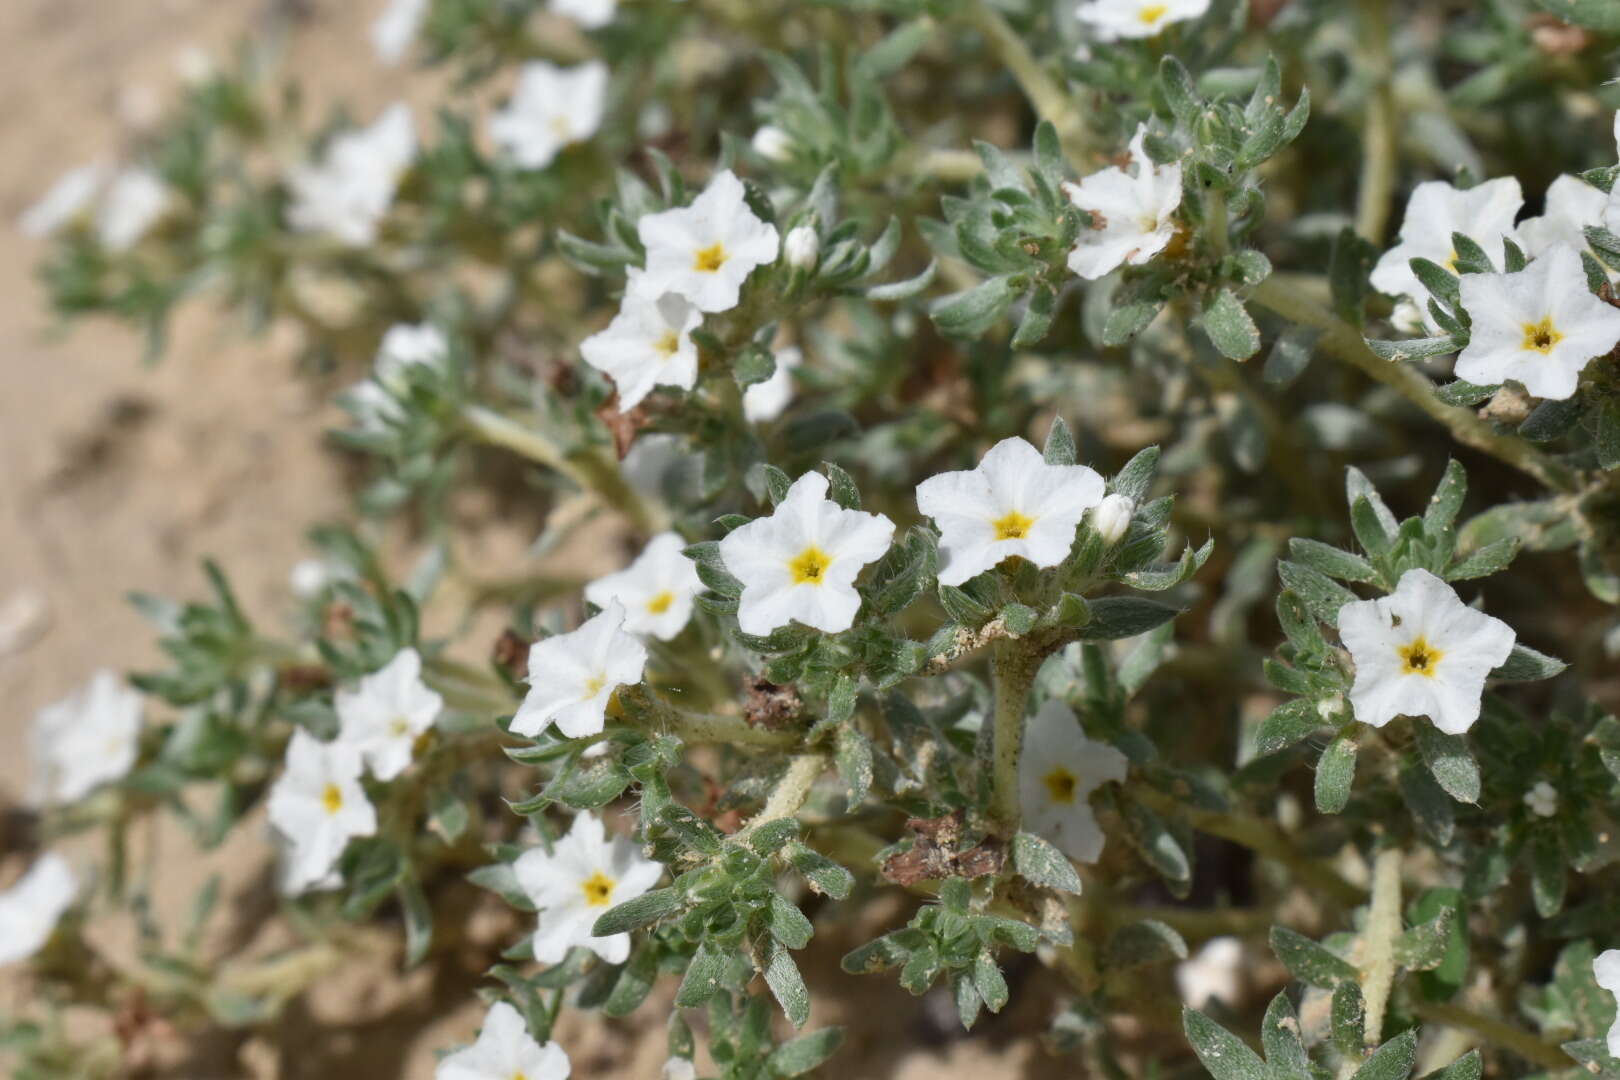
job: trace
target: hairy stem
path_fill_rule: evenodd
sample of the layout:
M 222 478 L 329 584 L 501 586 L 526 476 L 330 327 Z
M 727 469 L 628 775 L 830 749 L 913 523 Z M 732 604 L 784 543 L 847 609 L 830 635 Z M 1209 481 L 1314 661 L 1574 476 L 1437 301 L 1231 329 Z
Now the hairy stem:
M 1015 640 L 998 644 L 992 660 L 994 695 L 992 742 L 992 787 L 990 809 L 992 817 L 1009 834 L 1017 831 L 1020 817 L 1019 782 L 1019 766 L 1023 742 L 1027 697 L 1045 654 Z
M 828 765 L 828 755 L 818 751 L 799 755 L 793 758 L 763 807 L 739 832 L 738 836 L 746 836 L 769 822 L 793 816 L 805 804 L 811 790 Z
M 1357 329 L 1336 316 L 1331 310 L 1274 279 L 1269 279 L 1254 287 L 1248 298 L 1291 321 L 1321 330 L 1320 347 L 1401 394 L 1433 419 L 1444 425 L 1458 442 L 1495 457 L 1536 478 L 1551 489 L 1568 494 L 1580 487 L 1574 472 L 1516 436 L 1498 432 L 1472 410 L 1446 404 L 1436 396 L 1433 384 L 1420 372 L 1409 365 L 1383 360 L 1368 348 Z
M 1396 132 L 1389 22 L 1389 0 L 1363 0 L 1361 26 L 1367 74 L 1372 84 L 1364 117 L 1362 165 L 1358 194 L 1356 232 L 1373 244 L 1382 245 L 1387 224 L 1396 172 Z
M 1361 985 L 1365 1008 L 1364 1040 L 1368 1047 L 1380 1045 L 1384 1020 L 1396 970 L 1395 943 L 1401 932 L 1401 849 L 1392 846 L 1379 851 L 1374 860 L 1371 903 L 1369 908 L 1362 942 L 1361 963 Z
M 1091 153 L 1089 134 L 1069 91 L 1062 83 L 1052 77 L 1031 52 L 1023 40 L 987 0 L 968 0 L 961 10 L 962 17 L 983 36 L 992 54 L 1011 74 L 1029 99 L 1038 116 L 1054 125 L 1065 156 L 1078 168 L 1082 168 Z
M 645 498 L 626 483 L 616 464 L 595 449 L 586 447 L 565 451 L 541 433 L 490 409 L 480 406 L 467 406 L 461 415 L 467 430 L 481 441 L 509 450 L 564 475 L 580 487 L 595 494 L 625 515 L 639 532 L 649 536 L 668 526 L 668 514 L 664 508 Z

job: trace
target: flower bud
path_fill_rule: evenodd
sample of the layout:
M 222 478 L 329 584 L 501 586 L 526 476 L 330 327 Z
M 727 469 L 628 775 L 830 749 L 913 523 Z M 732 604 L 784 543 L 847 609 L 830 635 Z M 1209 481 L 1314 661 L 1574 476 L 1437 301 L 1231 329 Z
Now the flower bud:
M 820 240 L 813 226 L 801 225 L 789 231 L 784 243 L 784 259 L 790 268 L 809 270 L 814 268 L 818 260 L 820 251 Z
M 790 157 L 793 146 L 793 140 L 785 131 L 775 125 L 766 125 L 757 130 L 752 139 L 752 146 L 755 152 L 765 159 L 778 163 L 786 161 Z
M 1108 495 L 1093 511 L 1092 524 L 1106 545 L 1111 546 L 1121 540 L 1129 528 L 1136 507 L 1132 500 L 1118 493 Z

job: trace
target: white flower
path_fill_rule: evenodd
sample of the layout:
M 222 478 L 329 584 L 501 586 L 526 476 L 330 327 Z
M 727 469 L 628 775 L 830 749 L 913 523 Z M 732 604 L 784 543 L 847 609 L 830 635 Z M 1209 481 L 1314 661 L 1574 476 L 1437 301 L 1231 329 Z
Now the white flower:
M 924 480 L 915 491 L 920 512 L 934 519 L 941 530 L 939 582 L 953 587 L 992 568 L 1010 556 L 1022 556 L 1041 568 L 1058 565 L 1069 555 L 1077 528 L 1086 511 L 1102 502 L 1106 483 L 1090 467 L 1046 465 L 1040 452 L 1022 438 L 1011 437 L 996 444 L 973 470 L 943 473 Z
M 1523 797 L 1524 803 L 1531 812 L 1540 817 L 1552 817 L 1556 815 L 1558 807 L 1558 797 L 1556 789 L 1548 781 L 1540 780 Z
M 1605 193 L 1575 176 L 1561 175 L 1552 182 L 1546 193 L 1544 214 L 1524 220 L 1516 228 L 1526 254 L 1536 257 L 1548 254 L 1557 246 L 1568 246 L 1579 252 L 1587 248 L 1584 227 L 1601 225 L 1608 197 Z
M 0 965 L 14 963 L 31 957 L 45 945 L 62 916 L 74 903 L 78 889 L 77 879 L 66 859 L 57 853 L 46 853 L 39 857 L 21 879 L 0 895 Z
M 818 472 L 801 475 L 772 514 L 740 526 L 720 541 L 720 554 L 727 569 L 743 583 L 738 616 L 740 629 L 750 635 L 765 635 L 794 621 L 833 634 L 850 628 L 862 601 L 853 584 L 862 567 L 885 554 L 894 533 L 894 523 L 883 515 L 845 509 L 826 498 L 829 482 Z
M 1111 546 L 1119 542 L 1129 529 L 1135 510 L 1135 504 L 1130 498 L 1118 493 L 1113 493 L 1106 496 L 1093 512 L 1092 523 L 1105 545 Z
M 37 711 L 32 741 L 36 801 L 41 804 L 76 802 L 101 785 L 124 777 L 137 760 L 142 714 L 143 695 L 128 686 L 118 674 L 109 670 L 98 670 L 89 682 L 70 696 Z
M 312 599 L 320 593 L 335 577 L 327 563 L 320 558 L 307 558 L 299 561 L 292 568 L 289 575 L 289 586 L 296 597 L 306 600 Z
M 414 648 L 404 648 L 381 669 L 360 679 L 357 689 L 336 691 L 335 706 L 340 724 L 340 740 L 358 751 L 368 769 L 377 779 L 386 781 L 397 777 L 410 764 L 417 739 L 432 727 L 443 707 L 443 698 L 422 682 L 420 656 Z
M 1472 319 L 1471 342 L 1461 351 L 1454 371 L 1458 378 L 1486 386 L 1510 380 L 1520 382 L 1531 395 L 1565 400 L 1575 393 L 1581 372 L 1592 358 L 1608 353 L 1620 340 L 1620 312 L 1591 293 L 1578 255 L 1573 249 L 1561 246 L 1514 274 L 1471 274 L 1461 277 L 1461 302 Z
M 293 895 L 335 883 L 330 876 L 351 838 L 374 835 L 377 827 L 376 813 L 360 784 L 362 761 L 356 748 L 340 740 L 325 744 L 301 728 L 295 731 L 287 748 L 284 771 L 271 790 L 267 806 L 270 823 L 290 845 L 285 883 L 287 892 Z
M 1242 940 L 1231 936 L 1220 936 L 1209 940 L 1191 957 L 1177 965 L 1174 976 L 1183 1003 L 1192 1009 L 1204 1009 L 1212 997 L 1230 1008 L 1241 1005 L 1245 961 Z
M 475 1043 L 445 1056 L 437 1066 L 434 1080 L 568 1080 L 571 1064 L 565 1051 L 555 1043 L 539 1044 L 529 1033 L 522 1015 L 508 1002 L 496 1002 L 488 1011 Z
M 748 422 L 757 424 L 771 421 L 780 416 L 794 398 L 794 387 L 792 371 L 803 364 L 802 351 L 795 347 L 787 347 L 774 352 L 775 369 L 768 379 L 750 386 L 743 392 L 743 409 L 745 418 Z
M 584 590 L 586 600 L 604 610 L 614 601 L 620 602 L 627 611 L 623 629 L 629 633 L 650 635 L 666 641 L 676 636 L 689 622 L 695 596 L 703 588 L 695 566 L 682 552 L 686 543 L 677 533 L 666 532 L 652 538 L 628 568 L 592 581 Z
M 1044 703 L 1028 723 L 1019 768 L 1021 810 L 1028 829 L 1050 841 L 1073 860 L 1089 863 L 1096 861 L 1104 847 L 1104 836 L 1089 802 L 1089 796 L 1107 782 L 1125 780 L 1129 761 L 1114 747 L 1086 738 L 1072 709 L 1054 698 Z
M 374 371 L 377 378 L 386 385 L 404 388 L 404 372 L 413 365 L 432 368 L 442 366 L 448 354 L 449 346 L 444 332 L 434 325 L 425 323 L 416 325 L 396 324 L 384 334 L 374 361 Z
M 581 342 L 581 354 L 586 363 L 612 378 L 618 391 L 620 410 L 632 409 L 657 386 L 669 386 L 688 391 L 696 384 L 699 355 L 690 333 L 702 323 L 702 315 L 685 297 L 674 292 L 654 293 L 644 273 L 632 268 L 621 308 L 608 327 Z
M 1205 14 L 1209 6 L 1209 0 L 1090 0 L 1080 5 L 1076 13 L 1079 19 L 1088 25 L 1097 41 L 1107 42 L 1123 39 L 1154 37 L 1171 23 L 1197 18 Z
M 86 214 L 105 180 L 105 171 L 101 165 L 92 164 L 73 169 L 61 176 L 39 200 L 18 218 L 18 228 L 26 235 L 33 237 L 47 236 Z
M 646 648 L 638 639 L 624 632 L 625 608 L 618 600 L 611 600 L 606 608 L 574 631 L 535 642 L 528 657 L 528 693 L 512 721 L 510 730 L 521 735 L 535 737 L 551 722 L 568 738 L 579 738 L 603 731 L 609 699 L 619 686 L 640 683 L 647 658 Z
M 370 34 L 374 50 L 379 59 L 386 64 L 395 64 L 403 58 L 418 34 L 429 11 L 431 0 L 391 0 L 388 6 L 371 25 Z
M 790 268 L 809 270 L 815 268 L 820 252 L 820 240 L 816 231 L 811 225 L 801 225 L 790 230 L 784 242 L 784 259 Z
M 661 1073 L 661 1080 L 697 1080 L 697 1072 L 694 1064 L 690 1058 L 672 1056 L 665 1061 Z
M 1346 603 L 1337 614 L 1338 631 L 1356 666 L 1350 698 L 1356 720 L 1380 728 L 1398 715 L 1428 716 L 1439 730 L 1453 735 L 1467 731 L 1479 716 L 1482 690 L 1488 673 L 1507 659 L 1516 637 L 1509 625 L 1466 606 L 1450 586 L 1426 570 L 1412 569 L 1403 574 L 1394 593 L 1383 598 Z
M 1620 997 L 1620 950 L 1611 949 L 1605 951 L 1594 959 L 1593 970 L 1595 981 L 1603 989 Z M 1616 1017 L 1607 1034 L 1607 1048 L 1611 1057 L 1620 1057 L 1620 1016 Z
M 1083 231 L 1067 262 L 1070 270 L 1086 280 L 1100 279 L 1123 264 L 1143 265 L 1164 250 L 1176 233 L 1174 214 L 1182 198 L 1182 172 L 1180 164 L 1155 165 L 1144 150 L 1146 126 L 1141 124 L 1129 145 L 1135 175 L 1114 165 L 1085 177 L 1078 183 L 1064 183 L 1064 189 L 1073 205 L 1093 215 L 1092 227 Z
M 1428 294 L 1409 266 L 1411 259 L 1422 257 L 1455 272 L 1456 251 L 1453 246 L 1453 233 L 1461 233 L 1476 241 L 1494 261 L 1502 258 L 1504 238 L 1515 238 L 1514 220 L 1522 205 L 1522 193 L 1517 179 L 1509 177 L 1489 181 L 1462 191 L 1443 181 L 1427 181 L 1416 186 L 1408 202 L 1397 245 L 1382 255 L 1370 276 L 1370 283 L 1383 294 L 1412 300 L 1429 332 L 1440 332 L 1427 311 Z
M 166 212 L 170 198 L 169 191 L 155 172 L 142 166 L 121 170 L 111 181 L 102 197 L 96 220 L 98 236 L 102 247 L 113 252 L 126 251 L 135 245 Z
M 586 812 L 575 817 L 570 832 L 555 843 L 551 852 L 539 847 L 526 851 L 512 864 L 518 883 L 539 910 L 539 925 L 533 939 L 534 958 L 547 964 L 561 961 L 572 946 L 586 946 L 609 964 L 622 963 L 629 955 L 630 938 L 627 932 L 599 938 L 590 933 L 595 922 L 607 909 L 646 893 L 662 877 L 663 865 L 641 857 L 634 842 L 624 837 L 606 838 L 603 821 Z
M 609 74 L 608 66 L 596 60 L 565 69 L 543 61 L 534 61 L 523 65 L 514 93 L 504 109 L 497 110 L 487 122 L 491 139 L 525 169 L 542 169 L 550 165 L 563 148 L 588 139 L 598 131 L 603 117 Z
M 374 241 L 379 223 L 389 209 L 400 180 L 416 153 L 416 142 L 411 109 L 402 102 L 390 106 L 370 127 L 334 136 L 320 162 L 296 166 L 287 177 L 292 201 L 288 214 L 289 224 L 300 231 L 323 232 L 350 246 L 366 246 Z
M 778 163 L 786 162 L 791 156 L 794 144 L 792 137 L 781 128 L 774 125 L 764 125 L 757 130 L 751 140 L 752 149 L 764 159 Z
M 714 176 L 706 190 L 688 206 L 644 216 L 638 223 L 638 234 L 647 251 L 646 265 L 649 288 L 659 292 L 675 292 L 687 297 L 701 312 L 721 312 L 737 305 L 742 285 L 754 268 L 775 262 L 780 244 L 776 228 L 757 217 L 745 202 L 743 184 L 729 169 Z
M 549 10 L 560 15 L 570 18 L 583 27 L 590 29 L 598 28 L 608 24 L 614 16 L 618 0 L 550 0 Z

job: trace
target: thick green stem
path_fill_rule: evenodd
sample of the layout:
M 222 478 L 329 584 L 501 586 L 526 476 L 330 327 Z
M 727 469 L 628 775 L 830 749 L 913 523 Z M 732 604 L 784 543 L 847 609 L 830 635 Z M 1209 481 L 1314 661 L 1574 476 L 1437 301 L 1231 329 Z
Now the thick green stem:
M 1356 233 L 1376 245 L 1382 245 L 1387 224 L 1396 171 L 1396 127 L 1393 89 L 1388 0 L 1363 0 L 1361 26 L 1367 77 L 1371 82 L 1362 135 L 1362 159 L 1356 220 Z
M 1384 1020 L 1396 971 L 1395 943 L 1401 932 L 1401 880 L 1402 852 L 1397 847 L 1387 847 L 1374 856 L 1372 895 L 1362 941 L 1360 972 L 1365 1012 L 1364 1039 L 1367 1046 L 1373 1047 L 1381 1044 Z
M 1078 169 L 1083 169 L 1090 156 L 1089 134 L 1067 88 L 1051 76 L 1031 52 L 1023 40 L 987 0 L 967 0 L 961 11 L 963 18 L 979 32 L 996 58 L 1012 75 L 1029 99 L 1039 117 L 1053 123 L 1066 158 Z
M 992 662 L 994 693 L 992 744 L 992 788 L 990 810 L 993 819 L 1009 834 L 1016 832 L 1020 821 L 1019 766 L 1023 743 L 1027 698 L 1036 675 L 1046 654 L 1018 641 L 1006 641 L 997 645 Z
M 1331 310 L 1273 278 L 1260 283 L 1250 292 L 1250 299 L 1291 321 L 1320 330 L 1319 344 L 1324 350 L 1353 365 L 1373 379 L 1392 388 L 1448 429 L 1457 441 L 1495 457 L 1532 476 L 1557 492 L 1572 493 L 1580 487 L 1575 473 L 1517 436 L 1500 433 L 1472 410 L 1446 404 L 1436 396 L 1434 385 L 1420 372 L 1406 364 L 1384 360 L 1369 349 L 1358 330 L 1335 315 Z
M 649 536 L 666 528 L 669 520 L 666 509 L 643 497 L 627 484 L 616 465 L 595 449 L 587 447 L 565 451 L 540 433 L 490 409 L 480 406 L 468 406 L 463 410 L 462 418 L 470 433 L 484 442 L 510 450 L 567 477 L 583 489 L 594 492 L 604 501 L 625 515 L 639 532 Z

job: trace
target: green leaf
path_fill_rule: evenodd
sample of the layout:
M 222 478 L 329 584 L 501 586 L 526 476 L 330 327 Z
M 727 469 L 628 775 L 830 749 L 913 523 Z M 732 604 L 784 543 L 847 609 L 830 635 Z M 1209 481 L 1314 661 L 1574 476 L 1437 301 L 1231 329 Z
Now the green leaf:
M 1198 321 L 1218 351 L 1234 360 L 1245 360 L 1259 352 L 1261 340 L 1258 328 L 1240 300 L 1229 290 L 1223 289 L 1214 295 L 1206 304 Z
M 1029 348 L 1040 343 L 1047 335 L 1050 330 L 1057 307 L 1058 294 L 1050 288 L 1037 287 L 1031 294 L 1010 345 L 1015 349 Z
M 1184 1007 L 1183 1020 L 1185 1033 L 1201 1062 L 1215 1080 L 1274 1080 L 1273 1073 L 1254 1051 L 1235 1036 L 1200 1012 Z
M 853 478 L 846 470 L 831 462 L 823 462 L 823 467 L 829 482 L 829 497 L 842 508 L 850 510 L 858 510 L 862 507 L 859 490 Z
M 909 299 L 920 294 L 932 285 L 938 270 L 938 260 L 930 260 L 925 269 L 917 275 L 909 279 L 868 287 L 864 293 L 866 299 L 876 302 L 894 302 Z
M 1104 956 L 1104 970 L 1115 972 L 1153 964 L 1184 960 L 1190 955 L 1186 943 L 1178 932 L 1163 922 L 1147 919 L 1126 925 L 1114 933 L 1108 942 Z
M 618 977 L 602 1006 L 603 1013 L 612 1017 L 624 1017 L 634 1012 L 647 998 L 656 982 L 658 974 L 657 955 L 652 949 L 644 948 L 637 951 L 620 970 Z
M 1501 388 L 1500 384 L 1486 385 L 1477 385 L 1461 380 L 1457 380 L 1435 388 L 1435 396 L 1445 404 L 1464 407 L 1476 406 L 1493 397 Z
M 1399 966 L 1411 971 L 1427 971 L 1439 966 L 1446 958 L 1452 936 L 1453 908 L 1446 907 L 1432 920 L 1410 928 L 1397 937 L 1394 947 L 1395 958 Z
M 1139 597 L 1120 596 L 1096 598 L 1088 603 L 1092 619 L 1082 628 L 1081 639 L 1090 641 L 1115 640 L 1132 637 L 1148 632 L 1180 615 L 1184 609 Z
M 1347 980 L 1354 981 L 1359 977 L 1355 967 L 1318 943 L 1286 927 L 1273 926 L 1270 935 L 1270 944 L 1278 958 L 1294 978 L 1309 985 L 1330 989 Z
M 853 875 L 841 865 L 800 843 L 795 843 L 786 849 L 788 860 L 797 872 L 806 878 L 814 891 L 839 899 L 845 899 L 854 885 Z
M 1363 1052 L 1365 1016 L 1363 999 L 1358 981 L 1347 980 L 1340 983 L 1333 991 L 1330 1012 L 1330 1031 L 1332 1041 L 1341 1054 L 1354 1059 L 1359 1058 Z
M 1090 607 L 1083 597 L 1070 593 L 1062 593 L 1054 610 L 1054 618 L 1059 625 L 1072 628 L 1084 627 L 1091 619 Z
M 1289 553 L 1297 562 L 1336 579 L 1366 583 L 1375 582 L 1378 576 L 1373 566 L 1365 559 L 1360 556 L 1311 539 L 1296 537 L 1289 540 Z
M 1285 560 L 1278 563 L 1277 570 L 1286 590 L 1298 598 L 1315 618 L 1330 625 L 1336 625 L 1339 611 L 1347 604 L 1358 600 L 1357 596 L 1322 573 L 1304 565 Z
M 1012 603 L 1002 608 L 1000 614 L 1003 624 L 1009 632 L 1015 635 L 1024 635 L 1034 628 L 1039 614 L 1032 608 L 1022 604 Z
M 1456 352 L 1464 345 L 1451 335 L 1440 336 L 1391 342 L 1373 339 L 1364 339 L 1369 349 L 1381 359 L 1392 362 L 1419 360 Z
M 1453 533 L 1455 522 L 1467 492 L 1466 472 L 1461 464 L 1453 459 L 1448 462 L 1446 469 L 1430 500 L 1424 515 L 1425 529 L 1433 536 Z
M 1594 440 L 1594 446 L 1600 468 L 1607 470 L 1620 469 L 1620 404 L 1610 401 L 1602 405 L 1598 413 L 1598 420 Z
M 802 949 L 809 943 L 814 933 L 812 924 L 798 907 L 777 893 L 772 892 L 766 912 L 766 924 L 775 938 L 790 949 Z
M 405 969 L 413 968 L 425 958 L 432 943 L 434 918 L 432 909 L 419 881 L 413 876 L 407 875 L 400 879 L 396 892 L 404 918 L 406 934 L 406 946 L 404 964 Z
M 1451 797 L 1461 803 L 1474 804 L 1478 802 L 1481 789 L 1480 770 L 1472 755 L 1465 736 L 1442 733 L 1430 723 L 1415 724 L 1415 735 L 1423 760 L 1436 781 Z
M 1256 751 L 1262 755 L 1276 753 L 1305 739 L 1326 725 L 1313 702 L 1302 698 L 1296 698 L 1284 703 L 1273 710 L 1261 724 L 1256 736 Z
M 1021 832 L 1014 836 L 1011 847 L 1014 868 L 1019 875 L 1029 881 L 1058 891 L 1079 894 L 1081 890 L 1081 882 L 1072 864 L 1057 848 L 1042 838 L 1031 833 Z
M 701 1006 L 720 990 L 720 978 L 724 970 L 726 958 L 720 947 L 705 939 L 700 943 L 687 968 L 676 995 L 676 1005 L 685 1008 Z
M 1352 736 L 1339 736 L 1324 752 L 1318 761 L 1315 774 L 1315 799 L 1318 810 L 1328 814 L 1337 814 L 1343 810 L 1348 801 L 1353 783 L 1358 744 Z
M 839 774 L 846 787 L 849 808 L 852 812 L 865 800 L 872 784 L 874 759 L 871 743 L 864 734 L 848 723 L 838 727 L 835 758 Z
M 779 1046 L 772 1052 L 767 1060 L 767 1066 L 774 1075 L 781 1077 L 795 1077 L 803 1075 L 818 1067 L 831 1057 L 841 1044 L 843 1036 L 842 1028 L 829 1027 L 801 1036 Z
M 1567 668 L 1567 664 L 1521 644 L 1515 644 L 1507 660 L 1499 667 L 1490 672 L 1489 678 L 1502 681 L 1536 681 L 1557 676 Z
M 1146 499 L 1160 455 L 1159 446 L 1150 446 L 1136 453 L 1113 479 L 1110 485 L 1111 490 L 1128 498 L 1139 507 Z
M 1508 537 L 1485 546 L 1454 562 L 1444 573 L 1447 581 L 1471 580 L 1489 576 L 1506 568 L 1518 554 L 1521 544 L 1519 537 Z
M 1019 279 L 1014 275 L 1000 275 L 986 280 L 968 290 L 941 298 L 932 309 L 931 318 L 941 333 L 951 337 L 973 339 L 982 336 L 1001 319 L 1012 302 L 1022 290 L 1022 285 L 1014 283 Z
M 1058 466 L 1071 466 L 1077 463 L 1077 449 L 1072 433 L 1062 417 L 1054 417 L 1049 429 L 1043 452 L 1043 459 L 1046 464 Z
M 663 888 L 650 891 L 616 906 L 599 916 L 592 928 L 592 935 L 602 937 L 644 928 L 680 911 L 684 906 L 684 900 L 680 892 L 674 888 Z
M 989 949 L 981 949 L 975 958 L 973 970 L 973 985 L 984 1005 L 993 1013 L 999 1013 L 1009 1000 L 1009 991 L 1005 980 Z
M 1483 1073 L 1483 1062 L 1478 1049 L 1469 1051 L 1466 1055 L 1443 1068 L 1427 1075 L 1423 1080 L 1481 1080 Z
M 1416 1062 L 1417 1029 L 1413 1028 L 1402 1033 L 1379 1047 L 1353 1075 L 1352 1080 L 1406 1080 Z
M 1309 1077 L 1311 1073 L 1309 1059 L 1300 1036 L 1298 1021 L 1286 991 L 1279 991 L 1269 1004 L 1262 1025 L 1262 1042 L 1268 1065 L 1282 1074 L 1278 1080 Z
M 1536 6 L 1566 22 L 1602 32 L 1620 33 L 1620 7 L 1611 0 L 1534 0 Z
M 810 1002 L 809 992 L 789 949 L 773 938 L 767 945 L 767 957 L 763 973 L 765 980 L 785 1015 L 795 1028 L 802 1028 L 809 1018 Z M 686 987 L 683 981 L 682 990 Z

